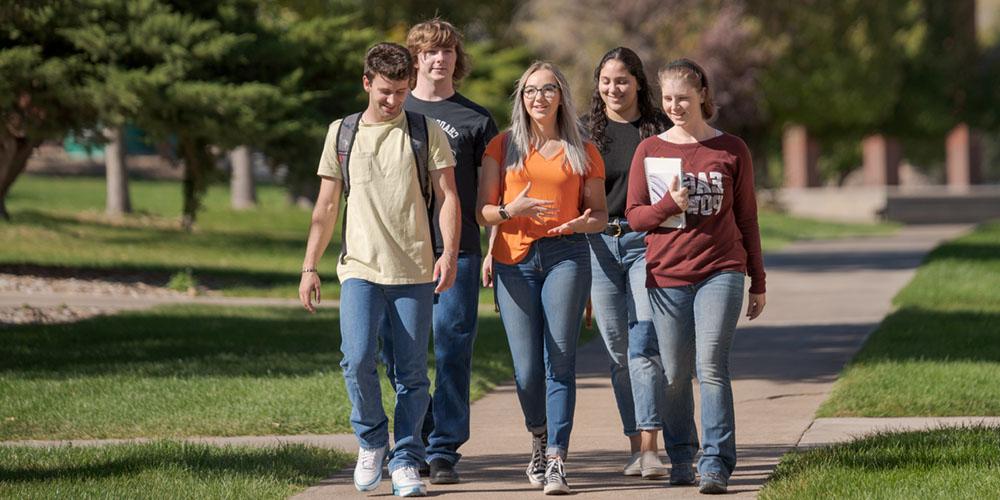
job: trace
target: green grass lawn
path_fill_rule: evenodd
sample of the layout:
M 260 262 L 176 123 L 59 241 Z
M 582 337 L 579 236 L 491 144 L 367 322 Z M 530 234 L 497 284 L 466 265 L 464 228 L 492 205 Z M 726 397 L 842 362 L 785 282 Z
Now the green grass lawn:
M 249 296 L 295 297 L 309 222 L 309 212 L 287 205 L 283 189 L 273 186 L 258 187 L 259 208 L 251 211 L 234 211 L 229 207 L 228 186 L 214 185 L 209 190 L 195 230 L 189 234 L 179 229 L 181 190 L 178 182 L 132 181 L 131 186 L 132 201 L 137 214 L 113 221 L 104 216 L 104 179 L 95 178 L 58 178 L 23 175 L 14 186 L 7 199 L 13 222 L 0 224 L 0 267 L 38 266 L 72 275 L 83 269 L 103 274 L 143 272 L 156 284 L 166 285 L 172 277 L 189 269 L 197 283 L 228 295 Z M 773 250 L 792 240 L 882 234 L 893 230 L 893 225 L 840 224 L 795 218 L 762 211 L 760 221 L 764 249 Z M 340 295 L 335 274 L 335 257 L 339 251 L 339 229 L 321 265 L 327 298 Z
M 760 494 L 761 500 L 796 499 L 920 499 L 995 498 L 1000 486 L 1000 428 L 978 427 L 959 429 L 938 429 L 929 431 L 881 434 L 844 444 L 786 455 Z
M 1000 222 L 982 225 L 970 234 L 940 246 L 930 254 L 913 279 L 894 299 L 897 310 L 887 317 L 840 376 L 831 396 L 817 412 L 820 417 L 856 416 L 873 417 L 911 416 L 977 416 L 1000 415 L 1000 317 Z
M 316 483 L 350 462 L 352 458 L 338 451 L 295 445 L 286 445 L 276 448 L 219 447 L 165 441 L 146 444 L 115 445 L 99 447 L 66 447 L 52 448 L 0 447 L 0 498 L 33 499 L 72 498 L 161 498 L 184 499 L 284 499 Z
M 349 421 L 350 406 L 339 367 L 341 357 L 337 310 L 328 307 L 312 316 L 298 309 L 201 306 L 186 305 L 123 313 L 64 325 L 37 325 L 13 327 L 0 333 L 0 440 L 80 438 L 218 436 L 351 432 Z M 479 398 L 498 382 L 509 380 L 514 374 L 505 336 L 497 314 L 482 314 L 473 360 L 472 398 Z M 382 375 L 382 398 L 390 417 L 394 393 Z M 585 329 L 581 341 L 591 338 L 594 331 Z M 433 378 L 433 356 L 429 356 Z
M 894 223 L 865 224 L 857 223 L 848 223 L 825 221 L 791 216 L 784 214 L 761 210 L 758 215 L 763 251 L 776 251 L 790 242 L 803 240 L 833 239 L 860 236 L 874 236 L 890 234 L 900 226 Z

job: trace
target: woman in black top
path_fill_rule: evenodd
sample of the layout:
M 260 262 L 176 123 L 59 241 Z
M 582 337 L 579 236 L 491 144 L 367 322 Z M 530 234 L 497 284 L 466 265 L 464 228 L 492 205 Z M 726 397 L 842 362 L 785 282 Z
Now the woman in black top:
M 657 455 L 656 436 L 663 423 L 657 393 L 662 386 L 662 371 L 646 286 L 645 233 L 630 230 L 624 213 L 629 170 L 634 152 L 640 141 L 668 129 L 670 122 L 656 107 L 640 59 L 630 48 L 618 47 L 605 54 L 593 72 L 595 84 L 589 117 L 584 121 L 591 139 L 598 147 L 604 159 L 606 171 L 605 188 L 608 206 L 609 222 L 606 232 L 588 235 L 591 249 L 592 282 L 591 297 L 598 326 L 610 357 L 612 384 L 625 434 L 629 437 L 631 455 L 623 474 L 651 479 L 663 477 L 668 473 Z

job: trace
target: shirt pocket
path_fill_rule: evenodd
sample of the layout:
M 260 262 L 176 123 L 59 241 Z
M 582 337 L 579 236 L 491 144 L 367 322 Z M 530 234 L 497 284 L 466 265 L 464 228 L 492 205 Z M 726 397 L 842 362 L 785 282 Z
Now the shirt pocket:
M 374 156 L 370 153 L 358 152 L 353 152 L 351 156 L 348 168 L 349 170 L 349 182 L 353 185 L 367 184 L 371 182 L 372 174 L 372 170 L 376 168 Z

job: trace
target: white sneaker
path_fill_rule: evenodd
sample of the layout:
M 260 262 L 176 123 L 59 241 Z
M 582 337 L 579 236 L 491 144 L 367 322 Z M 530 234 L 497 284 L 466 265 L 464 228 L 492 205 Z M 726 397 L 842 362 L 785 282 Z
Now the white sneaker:
M 642 476 L 641 461 L 641 452 L 634 452 L 624 468 L 624 476 Z
M 377 488 L 382 478 L 382 469 L 388 446 L 373 449 L 359 448 L 357 461 L 354 473 L 354 485 L 358 491 L 370 491 Z
M 566 480 L 563 462 L 561 458 L 557 457 L 548 459 L 545 476 L 544 495 L 565 495 L 570 493 L 571 491 Z
M 666 477 L 668 474 L 668 469 L 660 460 L 656 452 L 653 451 L 641 452 L 640 465 L 642 479 L 657 479 Z
M 408 465 L 399 468 L 392 472 L 392 484 L 393 494 L 401 497 L 422 496 L 426 496 L 426 486 L 421 479 L 417 467 Z

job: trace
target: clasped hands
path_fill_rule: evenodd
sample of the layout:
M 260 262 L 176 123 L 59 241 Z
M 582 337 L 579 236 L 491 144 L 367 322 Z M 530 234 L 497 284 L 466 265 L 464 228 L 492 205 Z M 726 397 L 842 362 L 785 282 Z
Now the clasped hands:
M 527 217 L 539 223 L 545 223 L 547 218 L 558 216 L 558 209 L 553 201 L 526 196 L 531 187 L 531 182 L 528 182 L 524 189 L 509 203 L 504 207 L 511 217 Z M 571 234 L 580 231 L 589 219 L 592 210 L 588 208 L 579 216 L 548 230 L 547 234 L 555 235 L 560 234 Z

